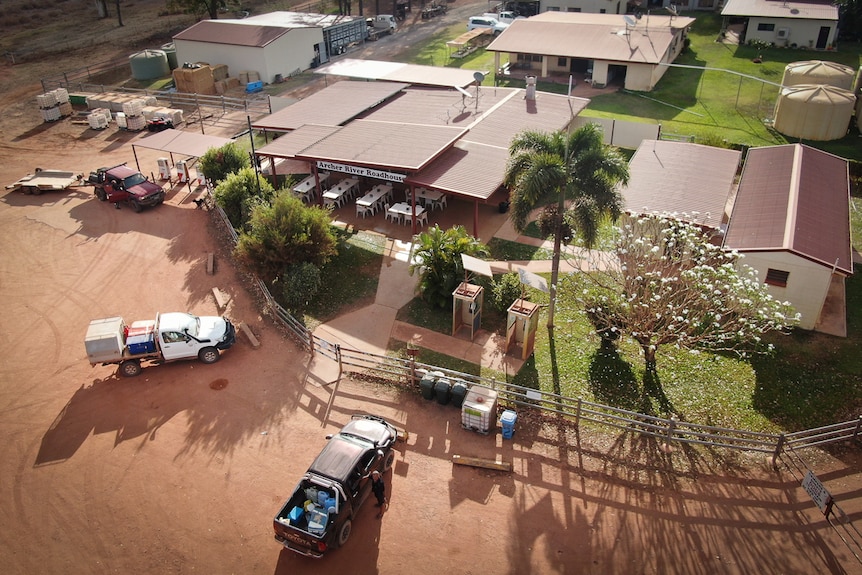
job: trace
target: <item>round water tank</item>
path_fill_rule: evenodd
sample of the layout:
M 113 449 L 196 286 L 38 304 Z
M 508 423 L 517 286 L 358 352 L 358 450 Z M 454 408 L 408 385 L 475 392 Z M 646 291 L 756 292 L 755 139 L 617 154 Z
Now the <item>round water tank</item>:
M 130 61 L 132 76 L 135 80 L 150 80 L 168 76 L 170 73 L 167 56 L 163 50 L 146 50 L 134 54 L 129 57 Z
M 793 86 L 805 84 L 810 85 L 828 85 L 852 91 L 855 77 L 855 72 L 853 68 L 839 63 L 813 60 L 815 61 L 803 61 L 790 63 L 785 68 L 782 84 L 786 86 Z
M 855 97 L 851 91 L 827 85 L 800 85 L 782 89 L 776 106 L 774 127 L 778 131 L 787 136 L 820 141 L 828 141 L 842 138 L 846 135 L 855 106 Z
M 165 52 L 170 70 L 178 69 L 178 63 L 176 50 L 175 46 L 173 42 L 161 45 L 161 50 Z

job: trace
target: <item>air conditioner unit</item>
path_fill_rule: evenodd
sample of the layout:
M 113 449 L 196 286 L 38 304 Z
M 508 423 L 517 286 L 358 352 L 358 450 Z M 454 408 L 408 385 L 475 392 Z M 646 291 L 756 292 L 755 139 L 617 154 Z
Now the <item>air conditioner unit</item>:
M 777 29 L 777 38 L 780 39 L 787 39 L 789 36 L 790 32 L 789 28 L 781 28 Z

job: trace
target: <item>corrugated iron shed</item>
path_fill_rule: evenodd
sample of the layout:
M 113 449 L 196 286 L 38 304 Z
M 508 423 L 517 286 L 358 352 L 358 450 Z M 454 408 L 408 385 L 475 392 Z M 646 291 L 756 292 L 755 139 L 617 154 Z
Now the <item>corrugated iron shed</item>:
M 630 181 L 622 191 L 626 211 L 635 215 L 648 214 L 677 214 L 679 219 L 701 226 L 719 229 L 721 224 L 727 222 L 729 215 L 725 211 L 729 195 L 733 188 L 742 152 L 683 142 L 644 140 L 630 160 Z
M 848 275 L 853 273 L 849 217 L 849 181 L 847 160 L 801 144 L 784 145 L 750 149 L 748 153 L 724 244 L 725 248 L 747 251 L 787 251 L 830 268 L 835 268 Z

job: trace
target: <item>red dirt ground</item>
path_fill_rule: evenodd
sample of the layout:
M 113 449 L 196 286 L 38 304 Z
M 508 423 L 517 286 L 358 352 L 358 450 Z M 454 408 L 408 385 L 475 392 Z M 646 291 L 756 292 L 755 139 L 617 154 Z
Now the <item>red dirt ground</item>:
M 86 190 L 30 196 L 7 192 L 0 197 L 0 297 L 3 303 L 0 378 L 0 515 L 4 519 L 0 557 L 6 573 L 188 573 L 525 574 L 862 573 L 858 546 L 830 526 L 799 485 L 799 471 L 782 461 L 776 472 L 759 456 L 709 454 L 678 448 L 671 453 L 633 433 L 612 434 L 543 422 L 522 413 L 513 441 L 461 430 L 458 409 L 430 402 L 400 388 L 346 380 L 335 389 L 309 376 L 310 359 L 264 317 L 226 255 L 206 211 L 196 210 L 186 189 L 172 190 L 165 205 L 139 214 L 96 201 Z M 272 537 L 271 519 L 324 441 L 356 411 L 383 415 L 410 432 L 388 481 L 391 507 L 381 520 L 370 507 L 361 511 L 348 545 L 317 562 L 282 550 Z M 263 345 L 255 350 L 244 337 L 213 366 L 190 362 L 147 368 L 139 378 L 119 379 L 112 367 L 89 367 L 82 341 L 89 319 L 117 315 L 144 320 L 159 311 L 188 310 L 203 314 L 218 313 L 210 290 L 215 286 L 232 296 L 227 315 L 250 325 Z M 129 143 L 139 136 L 110 129 L 99 133 L 67 121 L 42 125 L 34 101 L 39 88 L 30 82 L 6 97 L 0 118 L 0 182 L 10 183 L 37 166 L 85 172 L 107 163 L 134 160 Z M 852 520 L 860 519 L 859 449 L 848 448 L 832 454 L 806 453 L 807 461 Z M 453 454 L 512 462 L 512 473 L 452 465 Z M 218 252 L 215 276 L 206 275 L 206 253 Z M 142 165 L 155 166 L 156 152 L 138 152 Z

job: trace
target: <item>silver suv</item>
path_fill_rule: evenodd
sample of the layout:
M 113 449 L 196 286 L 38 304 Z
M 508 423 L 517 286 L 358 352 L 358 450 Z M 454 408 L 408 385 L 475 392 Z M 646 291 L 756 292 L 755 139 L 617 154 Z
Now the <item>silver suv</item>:
M 499 21 L 494 18 L 485 16 L 475 16 L 468 19 L 467 30 L 471 31 L 475 29 L 493 29 L 496 36 L 506 29 L 509 25 L 508 23 L 504 23 Z

